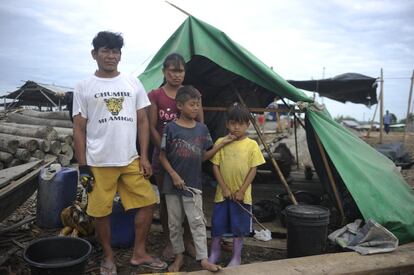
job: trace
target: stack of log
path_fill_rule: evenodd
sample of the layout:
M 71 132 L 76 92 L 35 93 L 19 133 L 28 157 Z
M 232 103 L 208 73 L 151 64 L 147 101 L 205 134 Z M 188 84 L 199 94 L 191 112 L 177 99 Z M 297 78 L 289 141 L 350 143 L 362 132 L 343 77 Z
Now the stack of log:
M 31 110 L 22 110 L 21 112 L 8 113 L 6 122 L 0 121 L 0 169 L 11 167 L 39 159 L 47 159 L 57 157 L 58 162 L 63 166 L 68 166 L 74 157 L 72 123 L 69 116 L 69 112 L 65 111 L 51 112 L 42 112 Z

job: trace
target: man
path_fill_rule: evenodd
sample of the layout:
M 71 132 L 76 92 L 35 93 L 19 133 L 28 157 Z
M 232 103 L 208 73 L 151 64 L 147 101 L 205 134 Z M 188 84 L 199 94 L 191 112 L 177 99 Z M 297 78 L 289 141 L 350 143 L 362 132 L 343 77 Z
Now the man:
M 152 220 L 153 211 L 156 201 L 156 196 L 148 180 L 152 173 L 147 154 L 149 138 L 149 125 L 145 109 L 150 103 L 143 86 L 137 78 L 118 72 L 118 64 L 121 58 L 121 49 L 123 45 L 123 38 L 121 34 L 104 31 L 97 34 L 93 40 L 92 58 L 96 61 L 98 68 L 92 76 L 78 84 L 75 89 L 73 107 L 75 152 L 79 165 L 80 176 L 85 182 L 92 181 L 92 189 L 88 194 L 88 202 L 87 213 L 96 218 L 96 234 L 102 246 L 104 255 L 101 265 L 101 274 L 117 274 L 113 251 L 111 247 L 111 236 L 110 217 L 114 195 L 118 192 L 125 210 L 139 208 L 135 218 L 135 240 L 133 253 L 130 263 L 136 266 L 145 266 L 155 269 L 164 269 L 167 264 L 147 254 L 145 244 Z M 137 131 L 140 148 L 140 156 L 138 156 L 136 145 Z
M 384 116 L 383 121 L 384 125 L 384 129 L 387 135 L 389 133 L 390 129 L 390 125 L 392 122 L 392 115 L 388 112 L 390 111 L 386 110 L 386 114 Z

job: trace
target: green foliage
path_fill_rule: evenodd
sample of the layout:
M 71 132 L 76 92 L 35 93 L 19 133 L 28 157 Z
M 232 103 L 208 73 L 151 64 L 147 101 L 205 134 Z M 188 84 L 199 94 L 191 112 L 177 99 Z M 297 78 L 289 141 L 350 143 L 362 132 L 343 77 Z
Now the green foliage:
M 409 116 L 409 120 L 410 122 L 414 121 L 414 114 L 412 113 L 410 113 Z M 406 118 L 402 119 L 397 123 L 406 123 Z

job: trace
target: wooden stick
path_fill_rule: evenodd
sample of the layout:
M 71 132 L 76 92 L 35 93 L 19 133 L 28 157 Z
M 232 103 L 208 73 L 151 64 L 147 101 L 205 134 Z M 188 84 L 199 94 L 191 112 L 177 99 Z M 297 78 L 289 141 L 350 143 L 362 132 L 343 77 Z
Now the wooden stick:
M 410 111 L 412 95 L 414 83 L 414 69 L 412 74 L 411 81 L 411 82 L 409 95 L 408 104 L 407 112 L 405 124 L 405 129 L 403 137 L 403 142 L 405 145 L 405 139 L 408 128 L 409 127 L 407 127 L 410 121 Z
M 384 91 L 383 86 L 384 81 L 383 74 L 383 70 L 381 67 L 381 71 L 380 90 L 381 90 L 380 97 L 380 130 L 379 139 L 379 143 L 382 144 L 383 138 L 383 126 L 384 128 L 383 121 L 383 117 L 384 113 L 383 108 Z
M 316 141 L 318 145 L 319 150 L 322 157 L 323 162 L 328 176 L 329 182 L 334 193 L 335 199 L 342 218 L 341 225 L 345 224 L 346 220 L 343 207 L 341 202 L 340 199 L 333 176 L 332 172 L 329 165 L 325 151 L 318 136 L 315 131 L 315 133 L 314 133 Z
M 31 217 L 29 218 L 28 218 L 19 222 L 8 227 L 0 230 L 0 235 L 1 235 L 15 229 L 15 228 L 19 228 L 19 227 L 36 219 L 36 217 Z
M 264 147 L 264 148 L 268 155 L 283 184 L 293 204 L 296 205 L 298 204 L 296 199 L 295 199 L 294 195 L 289 187 L 285 178 L 273 156 L 268 146 L 264 140 L 264 139 L 260 130 L 256 122 L 251 113 L 250 114 L 250 120 L 252 123 L 257 133 L 260 140 Z M 241 104 L 246 107 L 247 106 L 244 101 L 237 89 L 234 86 L 234 88 L 239 99 Z
M 258 221 L 254 214 L 247 209 L 243 207 L 239 201 L 236 201 L 237 204 L 246 212 L 251 216 L 260 227 L 264 230 L 266 230 L 271 231 L 268 229 L 262 224 Z

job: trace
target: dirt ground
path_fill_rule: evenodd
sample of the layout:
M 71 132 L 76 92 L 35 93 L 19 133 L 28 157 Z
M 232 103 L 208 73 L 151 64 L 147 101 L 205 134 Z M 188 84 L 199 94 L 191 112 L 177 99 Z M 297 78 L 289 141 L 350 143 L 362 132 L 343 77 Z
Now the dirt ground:
M 27 245 L 32 240 L 48 236 L 53 236 L 58 234 L 58 230 L 44 230 L 37 227 L 34 223 L 29 223 L 4 234 L 0 234 L 0 275 L 7 274 L 30 274 L 30 268 L 24 261 L 22 257 L 23 247 Z M 242 259 L 243 264 L 281 259 L 286 258 L 286 250 L 280 248 L 276 249 L 257 246 L 246 246 L 243 251 Z M 115 248 L 118 270 L 118 274 L 126 274 L 130 275 L 137 274 L 150 273 L 153 271 L 138 268 L 130 267 L 128 263 L 131 256 L 131 248 Z M 0 224 L 0 230 L 12 225 L 21 220 L 35 215 L 36 207 L 36 197 L 34 195 L 12 215 Z M 164 245 L 160 231 L 160 225 L 155 222 L 152 227 L 148 240 L 148 249 L 150 253 L 156 256 L 160 256 Z M 94 247 L 93 253 L 89 259 L 86 268 L 86 274 L 91 275 L 99 274 L 99 264 L 102 253 L 99 246 L 92 237 L 90 240 Z M 199 264 L 189 256 L 186 256 L 183 271 L 192 271 L 200 269 Z M 383 134 L 383 143 L 402 141 L 403 133 L 391 133 L 388 135 Z M 225 242 L 223 246 L 224 250 L 221 264 L 225 266 L 230 259 L 231 255 L 231 246 L 230 242 Z M 402 174 L 408 184 L 414 187 L 414 167 L 407 170 L 402 170 Z M 405 147 L 414 157 L 414 134 L 407 134 L 405 142 Z M 369 138 L 362 137 L 369 144 L 374 145 L 379 142 L 378 132 L 372 132 Z

